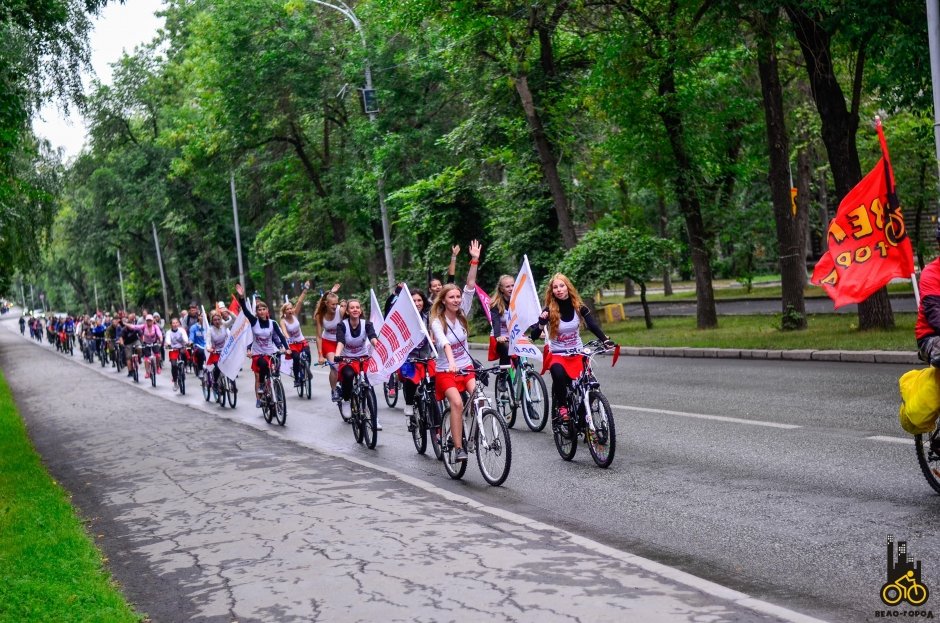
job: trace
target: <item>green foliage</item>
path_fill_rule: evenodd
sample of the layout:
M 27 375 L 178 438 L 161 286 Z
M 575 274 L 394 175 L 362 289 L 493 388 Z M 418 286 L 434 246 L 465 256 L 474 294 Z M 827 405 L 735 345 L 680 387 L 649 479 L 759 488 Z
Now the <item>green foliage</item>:
M 566 275 L 586 293 L 602 290 L 612 283 L 621 283 L 628 278 L 639 284 L 644 284 L 669 266 L 678 249 L 673 241 L 645 234 L 633 228 L 619 228 L 608 230 L 595 230 L 586 235 L 575 248 L 570 250 L 558 266 L 558 271 Z

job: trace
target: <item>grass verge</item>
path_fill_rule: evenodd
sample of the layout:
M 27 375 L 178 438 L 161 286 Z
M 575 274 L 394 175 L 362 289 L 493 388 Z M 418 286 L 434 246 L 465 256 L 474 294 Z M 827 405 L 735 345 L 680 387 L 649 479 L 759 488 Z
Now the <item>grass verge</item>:
M 716 300 L 741 299 L 780 299 L 782 295 L 782 288 L 779 284 L 763 285 L 756 284 L 749 293 L 745 286 L 733 285 L 714 288 L 714 296 Z M 693 287 L 689 289 L 678 290 L 668 297 L 660 293 L 649 293 L 646 299 L 650 302 L 692 301 L 696 299 L 694 284 L 685 284 Z M 913 295 L 913 289 L 910 282 L 889 283 L 887 287 L 889 294 L 906 295 Z M 640 304 L 639 294 L 626 298 L 621 295 L 609 295 L 603 297 L 603 304 L 621 303 Z M 804 289 L 804 298 L 829 298 L 822 288 L 808 284 Z M 656 284 L 659 288 L 662 284 Z
M 719 316 L 719 328 L 711 330 L 697 330 L 695 317 L 669 317 L 653 318 L 654 328 L 648 331 L 641 317 L 622 322 L 605 324 L 604 329 L 616 342 L 626 346 L 639 346 L 788 350 L 800 349 L 821 350 L 869 350 L 916 351 L 913 331 L 916 315 L 909 313 L 895 313 L 895 329 L 887 330 L 859 331 L 857 327 L 858 319 L 856 314 L 821 314 L 808 316 L 808 328 L 803 331 L 781 331 L 781 315 Z M 475 342 L 488 342 L 488 335 L 478 334 L 470 339 Z M 590 334 L 584 334 L 584 339 L 594 339 Z
M 67 493 L 49 477 L 30 442 L 5 380 L 0 373 L 0 621 L 33 622 L 135 622 L 141 620 L 115 586 L 103 564 L 104 560 L 85 531 L 83 525 L 70 505 Z

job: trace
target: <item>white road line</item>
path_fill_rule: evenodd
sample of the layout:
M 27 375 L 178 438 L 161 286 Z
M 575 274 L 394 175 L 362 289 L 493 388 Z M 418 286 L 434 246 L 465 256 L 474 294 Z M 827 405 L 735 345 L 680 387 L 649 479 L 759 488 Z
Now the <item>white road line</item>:
M 871 440 L 879 441 L 909 445 L 913 443 L 913 437 L 902 438 L 898 437 L 884 436 L 871 436 L 865 438 Z
M 704 414 L 650 408 L 621 405 L 611 405 L 612 408 L 626 410 L 652 413 L 700 419 L 719 421 L 740 424 L 769 427 L 783 429 L 799 429 L 803 426 L 789 424 L 737 418 Z

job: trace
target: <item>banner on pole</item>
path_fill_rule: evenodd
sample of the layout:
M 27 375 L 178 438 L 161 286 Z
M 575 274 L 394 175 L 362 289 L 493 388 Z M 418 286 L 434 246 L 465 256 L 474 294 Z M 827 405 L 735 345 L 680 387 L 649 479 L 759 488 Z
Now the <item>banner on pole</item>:
M 247 349 L 252 340 L 250 323 L 237 301 L 233 296 L 229 309 L 235 316 L 234 324 L 230 327 L 230 332 L 219 358 L 218 368 L 229 380 L 234 380 L 244 363 Z
M 367 369 L 371 383 L 376 384 L 383 382 L 393 373 L 399 369 L 413 350 L 427 337 L 427 330 L 411 296 L 399 296 L 389 312 L 380 331 L 377 331 L 377 344 L 373 348 L 371 357 Z M 408 292 L 407 283 L 401 291 Z
M 541 309 L 536 288 L 527 256 L 524 256 L 524 260 L 517 277 L 509 305 L 510 316 L 508 324 L 510 345 L 509 354 L 535 360 L 542 360 L 542 351 L 534 345 L 525 333 L 526 329 L 538 321 Z
M 384 322 L 384 318 L 382 313 L 382 309 L 375 294 L 374 289 L 370 289 L 370 309 L 369 322 L 371 322 L 376 333 L 380 331 Z

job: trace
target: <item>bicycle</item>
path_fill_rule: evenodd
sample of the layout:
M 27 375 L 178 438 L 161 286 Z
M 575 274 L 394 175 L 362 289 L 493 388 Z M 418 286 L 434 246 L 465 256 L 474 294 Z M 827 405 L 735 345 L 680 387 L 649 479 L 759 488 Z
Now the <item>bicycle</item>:
M 219 383 L 219 389 L 220 393 L 224 393 L 224 399 L 227 401 L 230 408 L 236 408 L 238 392 L 236 382 L 227 378 L 224 374 L 219 373 L 220 378 Z
M 441 414 L 435 397 L 434 380 L 430 373 L 429 364 L 435 358 L 412 358 L 407 361 L 413 365 L 423 365 L 424 373 L 416 389 L 414 403 L 414 413 L 409 420 L 408 429 L 412 434 L 414 446 L 419 454 L 425 454 L 429 436 L 436 459 L 440 460 L 443 455 L 440 436 Z
M 374 449 L 377 443 L 377 401 L 374 390 L 369 383 L 365 369 L 369 356 L 353 357 L 338 356 L 334 358 L 334 362 L 357 362 L 359 370 L 353 379 L 353 384 L 350 402 L 350 415 L 348 420 L 352 426 L 354 437 L 357 443 L 364 444 L 370 449 Z M 340 403 L 340 409 L 342 414 L 342 403 Z M 344 414 L 344 421 L 348 418 Z
M 389 408 L 394 408 L 397 403 L 401 387 L 401 383 L 397 375 L 393 373 L 389 379 L 385 382 L 383 382 L 383 392 L 385 401 Z
M 514 426 L 518 410 L 522 406 L 522 413 L 528 427 L 535 432 L 543 431 L 548 420 L 548 408 L 547 391 L 544 381 L 533 365 L 523 358 L 513 356 L 510 369 L 498 371 L 495 392 L 495 408 L 505 420 L 510 428 Z
M 94 363 L 95 352 L 94 351 L 94 339 L 84 339 L 83 342 L 83 357 L 86 363 Z
M 268 424 L 275 420 L 279 426 L 285 426 L 287 415 L 287 405 L 282 383 L 280 379 L 279 356 L 262 355 L 267 363 L 268 372 L 259 379 L 261 390 L 260 400 L 263 417 Z
M 141 352 L 141 360 L 144 362 L 145 376 L 149 375 L 152 386 L 156 388 L 156 379 L 159 367 L 156 360 L 159 349 L 159 345 L 147 345 L 141 344 L 138 348 Z M 135 370 L 135 381 L 137 379 Z
M 511 463 L 511 441 L 508 427 L 505 421 L 492 407 L 482 388 L 488 384 L 488 374 L 508 367 L 496 365 L 488 368 L 476 367 L 477 382 L 471 395 L 465 396 L 463 412 L 463 447 L 468 454 L 475 453 L 478 466 L 485 481 L 492 486 L 498 486 L 504 483 L 509 474 Z M 461 479 L 465 472 L 468 461 L 455 461 L 456 446 L 454 444 L 449 412 L 443 412 L 442 430 L 441 434 L 442 442 L 443 461 L 446 472 L 453 480 Z
M 106 366 L 107 362 L 107 355 L 105 347 L 105 338 L 101 337 L 94 337 L 95 344 L 96 356 L 98 357 L 100 365 L 102 368 Z
M 607 399 L 600 390 L 600 385 L 592 371 L 591 364 L 598 354 L 614 351 L 613 366 L 619 357 L 619 346 L 607 346 L 596 340 L 585 345 L 582 349 L 567 351 L 561 354 L 582 356 L 583 371 L 567 388 L 564 406 L 568 409 L 569 418 L 563 419 L 559 416 L 558 409 L 561 405 L 556 405 L 552 419 L 552 427 L 555 444 L 560 456 L 567 461 L 571 461 L 576 455 L 578 438 L 582 436 L 588 446 L 594 461 L 601 468 L 608 468 L 613 460 L 616 448 L 616 430 L 611 408 Z
M 904 575 L 892 582 L 889 582 L 882 586 L 881 598 L 884 603 L 889 606 L 895 606 L 903 600 L 914 606 L 918 606 L 926 602 L 929 595 L 929 591 L 925 585 L 917 582 L 914 571 L 910 570 Z M 901 581 L 906 581 L 910 586 L 904 586 Z
M 185 386 L 186 370 L 187 366 L 185 354 L 185 349 L 181 348 L 170 348 L 166 351 L 172 355 L 173 352 L 177 353 L 177 358 L 174 360 L 171 356 L 170 359 L 171 370 L 175 368 L 176 378 L 176 384 L 180 394 L 185 396 Z
M 292 355 L 299 358 L 298 374 L 294 379 L 295 390 L 300 398 L 306 396 L 309 401 L 312 397 L 312 382 L 311 365 L 309 349 L 305 348 L 299 352 Z
M 917 458 L 923 474 L 931 487 L 940 495 L 940 428 L 935 427 L 933 431 L 928 433 L 919 434 L 915 436 L 915 449 Z
M 65 352 L 70 356 L 74 356 L 73 334 L 69 332 L 66 332 L 65 348 Z

